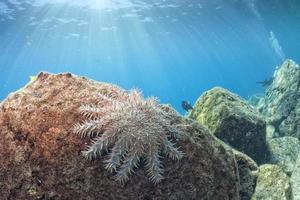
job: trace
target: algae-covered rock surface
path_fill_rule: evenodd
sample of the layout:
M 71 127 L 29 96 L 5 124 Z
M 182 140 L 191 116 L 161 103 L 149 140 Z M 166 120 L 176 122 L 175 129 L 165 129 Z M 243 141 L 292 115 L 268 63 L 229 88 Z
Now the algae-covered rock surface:
M 122 185 L 114 179 L 114 172 L 107 172 L 102 157 L 91 161 L 81 156 L 81 152 L 90 143 L 89 139 L 81 138 L 73 132 L 74 125 L 82 119 L 78 109 L 82 104 L 103 103 L 99 98 L 99 94 L 112 94 L 111 87 L 118 91 L 123 89 L 104 83 L 99 83 L 69 74 L 62 74 L 54 75 L 47 73 L 41 73 L 35 80 L 18 91 L 12 94 L 0 104 L 0 183 L 1 199 L 8 200 L 53 199 L 65 200 L 76 199 L 80 200 L 113 199 L 189 199 L 239 200 L 239 177 L 235 158 L 232 152 L 227 150 L 205 129 L 196 123 L 178 116 L 174 123 L 178 123 L 188 136 L 173 142 L 184 154 L 182 158 L 177 161 L 165 157 L 159 157 L 163 167 L 163 179 L 160 183 L 156 184 L 149 181 L 147 172 L 141 160 L 126 184 Z
M 251 199 L 252 200 L 290 200 L 291 190 L 291 188 L 289 182 L 289 177 L 283 172 L 279 166 L 267 164 L 265 165 L 260 165 L 259 169 L 256 187 L 255 191 Z
M 286 60 L 278 70 L 271 85 L 267 88 L 265 96 L 263 99 L 263 105 L 260 109 L 262 113 L 266 116 L 269 124 L 273 125 L 280 136 L 292 136 L 300 139 L 300 70 L 299 66 L 294 61 L 290 60 Z
M 270 151 L 270 163 L 276 164 L 282 167 L 283 171 L 289 175 L 293 172 L 295 163 L 299 154 L 300 154 L 300 141 L 296 138 L 288 136 L 283 137 L 270 139 L 268 142 L 268 146 Z
M 240 152 L 233 150 L 234 155 L 238 166 L 240 187 L 240 199 L 243 200 L 250 200 L 254 192 L 256 186 L 257 174 L 258 167 L 256 163 L 251 158 L 244 154 Z
M 213 134 L 231 146 L 253 158 L 257 163 L 264 163 L 268 156 L 266 145 L 266 125 L 265 121 L 257 111 L 244 100 L 238 96 L 225 89 L 217 87 L 204 93 L 196 102 L 192 111 L 189 115 L 190 118 L 196 120 L 201 124 L 208 128 Z
M 291 182 L 292 192 L 292 199 L 295 200 L 300 200 L 300 153 L 298 157 L 298 158 L 295 164 L 293 173 L 292 174 L 290 182 Z

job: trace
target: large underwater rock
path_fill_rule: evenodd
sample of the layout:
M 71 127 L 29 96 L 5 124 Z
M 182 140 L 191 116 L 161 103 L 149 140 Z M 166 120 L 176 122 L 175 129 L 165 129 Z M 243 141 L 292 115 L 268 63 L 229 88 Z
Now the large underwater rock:
M 258 167 L 256 163 L 251 158 L 244 154 L 235 150 L 233 150 L 234 155 L 238 166 L 239 177 L 240 187 L 240 200 L 250 200 L 255 190 L 257 177 L 257 173 Z
M 239 200 L 239 180 L 237 164 L 235 157 L 231 151 L 225 149 L 223 145 L 205 129 L 196 123 L 179 116 L 174 123 L 178 123 L 189 137 L 175 142 L 184 154 L 183 158 L 177 161 L 162 157 L 163 169 L 165 178 L 159 183 L 155 185 L 148 179 L 148 175 L 142 163 L 138 166 L 135 173 L 129 177 L 129 180 L 124 186 L 114 180 L 114 174 L 107 171 L 104 166 L 102 158 L 91 161 L 84 158 L 81 154 L 89 140 L 81 138 L 73 132 L 74 125 L 81 119 L 77 109 L 83 104 L 95 103 L 100 94 L 112 93 L 110 84 L 99 83 L 69 74 L 52 75 L 47 73 L 41 73 L 35 80 L 22 89 L 12 94 L 0 104 L 0 183 L 1 199 L 15 199 L 19 200 L 42 199 L 56 199 L 63 200 L 76 199 L 80 200 L 113 199 L 194 199 Z M 260 126 L 264 126 L 262 121 Z
M 275 75 L 272 83 L 267 89 L 265 96 L 262 100 L 261 105 L 259 109 L 267 118 L 268 124 L 275 126 L 275 131 L 281 136 L 292 136 L 300 139 L 300 68 L 294 61 L 290 60 L 286 60 L 278 70 Z
M 239 188 L 240 200 L 250 200 L 254 192 L 256 185 L 258 167 L 257 163 L 251 158 L 245 154 L 236 150 L 221 140 L 218 141 L 223 144 L 223 145 L 228 151 L 232 152 L 235 158 L 235 160 L 237 164 L 239 177 Z
M 289 177 L 282 171 L 280 167 L 275 165 L 266 164 L 260 166 L 259 169 L 256 187 L 255 192 L 252 197 L 251 200 L 290 200 L 291 192 L 291 188 L 289 182 Z
M 289 175 L 293 172 L 295 163 L 299 154 L 300 154 L 300 141 L 296 138 L 288 136 L 284 136 L 286 137 L 274 138 L 267 141 L 270 153 L 270 163 L 275 164 L 276 164 L 282 167 L 283 171 Z
M 300 153 L 297 159 L 296 163 L 294 167 L 294 171 L 293 172 L 290 180 L 292 189 L 292 199 L 295 200 L 300 200 Z
M 210 130 L 212 134 L 216 136 L 228 144 L 251 157 L 258 163 L 262 163 L 266 161 L 268 157 L 268 154 L 266 144 L 266 125 L 265 121 L 257 111 L 244 100 L 240 97 L 222 88 L 216 87 L 211 90 L 206 92 L 197 100 L 191 113 L 189 113 L 189 117 L 196 120 Z

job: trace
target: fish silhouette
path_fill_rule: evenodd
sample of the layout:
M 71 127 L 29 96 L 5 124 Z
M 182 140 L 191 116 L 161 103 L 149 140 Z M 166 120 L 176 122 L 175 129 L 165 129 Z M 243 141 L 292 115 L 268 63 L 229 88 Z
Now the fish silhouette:
M 272 78 L 266 79 L 262 81 L 259 81 L 255 82 L 263 86 L 264 87 L 266 87 L 272 84 L 274 79 L 273 76 Z
M 186 101 L 182 101 L 182 104 L 181 105 L 184 110 L 188 112 L 188 111 L 193 109 L 193 108 L 190 104 L 190 103 Z

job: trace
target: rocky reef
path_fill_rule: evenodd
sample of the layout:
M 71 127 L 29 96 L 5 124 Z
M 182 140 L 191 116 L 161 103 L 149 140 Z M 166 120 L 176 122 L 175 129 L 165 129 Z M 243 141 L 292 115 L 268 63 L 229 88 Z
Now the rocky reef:
M 298 157 L 298 158 L 295 164 L 293 172 L 290 179 L 290 182 L 292 190 L 292 194 L 293 200 L 299 200 L 300 198 L 300 189 L 299 191 L 300 185 L 300 153 Z
M 210 130 L 212 134 L 238 150 L 252 157 L 256 162 L 261 163 L 266 162 L 268 155 L 266 144 L 266 133 L 265 135 L 266 124 L 264 118 L 253 107 L 249 105 L 247 101 L 225 89 L 217 87 L 203 94 L 196 102 L 193 110 L 189 113 L 188 117 L 192 119 L 196 120 Z
M 135 174 L 130 176 L 129 180 L 123 185 L 116 181 L 114 177 L 122 167 L 117 167 L 117 171 L 106 171 L 105 163 L 106 158 L 112 150 L 108 149 L 106 156 L 92 160 L 85 159 L 81 154 L 89 140 L 78 136 L 74 130 L 74 125 L 84 119 L 82 114 L 77 110 L 83 105 L 99 105 L 104 102 L 100 97 L 106 96 L 115 97 L 121 102 L 127 102 L 126 97 L 129 93 L 114 85 L 97 82 L 69 74 L 62 74 L 54 75 L 46 73 L 40 73 L 37 79 L 11 95 L 0 104 L 0 182 L 1 200 L 60 199 L 148 199 L 215 199 L 225 200 L 239 199 L 239 179 L 237 163 L 233 152 L 224 148 L 223 144 L 199 124 L 173 113 L 172 120 L 166 121 L 165 113 L 169 113 L 173 110 L 168 106 L 155 103 L 156 109 L 152 119 L 147 115 L 145 120 L 161 124 L 157 127 L 164 130 L 158 131 L 165 131 L 168 141 L 173 143 L 182 153 L 182 158 L 177 161 L 161 155 L 170 155 L 170 151 L 164 154 L 164 146 L 156 147 L 162 139 L 156 136 L 148 135 L 153 139 L 148 139 L 142 152 L 146 155 L 151 155 L 152 149 L 160 150 L 157 165 L 162 169 L 164 178 L 157 184 L 152 183 L 148 178 L 149 172 L 147 164 L 152 157 L 141 157 L 137 165 L 133 167 Z M 104 130 L 113 130 L 118 133 L 116 129 L 136 126 L 141 122 L 142 118 L 129 117 L 128 127 L 115 121 L 107 126 L 114 126 Z M 169 127 L 180 127 L 181 133 L 186 136 L 172 138 Z M 140 124 L 140 137 L 153 133 L 146 124 Z M 126 141 L 135 142 L 135 138 L 126 137 Z M 131 150 L 140 150 L 140 146 L 132 146 Z M 131 104 L 133 110 L 141 104 Z M 148 110 L 144 113 L 144 106 L 140 112 L 147 114 Z M 119 117 L 115 112 L 111 112 L 116 116 L 115 120 Z M 123 154 L 131 155 L 124 150 Z M 102 129 L 98 129 L 100 132 L 94 133 L 99 135 Z M 127 160 L 120 163 L 127 164 Z M 115 144 L 121 141 L 120 137 Z
M 267 88 L 265 96 L 261 100 L 258 106 L 258 108 L 262 114 L 266 117 L 268 124 L 273 126 L 275 130 L 279 136 L 292 136 L 296 138 L 300 139 L 300 79 L 300 70 L 299 66 L 295 62 L 291 60 L 286 60 L 276 73 L 273 80 L 272 84 Z
M 293 60 L 286 60 L 278 70 L 267 88 L 264 95 L 254 95 L 249 102 L 223 88 L 214 88 L 200 96 L 195 104 L 194 108 L 188 115 L 189 118 L 196 120 L 210 131 L 214 135 L 232 147 L 246 154 L 255 160 L 260 166 L 249 173 L 256 178 L 255 190 L 245 190 L 246 184 L 240 190 L 240 199 L 262 199 L 260 200 L 271 199 L 283 199 L 290 200 L 300 199 L 299 194 L 299 167 L 300 143 L 299 139 L 300 123 L 300 68 Z M 246 183 L 246 179 L 241 179 L 240 183 Z
M 109 199 L 162 199 L 241 200 L 300 200 L 300 80 L 300 67 L 294 62 L 287 59 L 275 74 L 272 83 L 267 87 L 264 95 L 256 95 L 250 102 L 223 88 L 217 87 L 202 94 L 196 102 L 192 111 L 185 117 L 178 114 L 171 106 L 160 104 L 156 98 L 144 98 L 140 91 L 127 91 L 115 85 L 98 82 L 67 73 L 59 74 L 40 73 L 37 78 L 18 91 L 9 95 L 0 105 L 0 200 L 60 199 L 64 200 L 75 199 L 84 200 Z
M 298 64 L 291 60 L 286 60 L 279 69 L 275 72 L 273 80 L 270 86 L 267 88 L 264 96 L 260 98 L 256 106 L 257 110 L 263 115 L 266 120 L 267 126 L 266 135 L 267 133 L 267 143 L 270 154 L 270 163 L 277 165 L 288 177 L 290 186 L 285 187 L 290 187 L 290 191 L 280 198 L 279 193 L 277 198 L 274 197 L 274 199 L 300 200 L 299 189 L 300 182 L 299 179 L 299 173 L 300 137 L 300 69 Z M 276 181 L 274 181 L 269 183 L 275 187 L 276 187 Z M 283 191 L 282 188 L 276 191 Z M 270 181 L 273 176 L 269 176 Z M 267 196 L 269 192 L 265 192 Z
M 280 167 L 275 165 L 266 164 L 260 166 L 255 191 L 252 197 L 251 196 L 251 200 L 260 200 L 264 199 L 277 200 L 290 200 L 291 198 L 291 189 L 289 181 L 289 177 L 282 171 Z
M 280 165 L 283 170 L 283 171 L 289 175 L 293 172 L 295 163 L 300 152 L 300 141 L 296 138 L 289 136 L 285 136 L 283 137 L 273 138 L 269 140 L 268 141 L 268 145 L 271 156 L 270 157 L 270 163 Z

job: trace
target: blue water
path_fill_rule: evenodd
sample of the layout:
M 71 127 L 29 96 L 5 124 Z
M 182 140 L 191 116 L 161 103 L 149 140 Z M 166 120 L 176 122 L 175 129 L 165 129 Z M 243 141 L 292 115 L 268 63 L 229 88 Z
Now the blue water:
M 294 0 L 162 0 L 100 0 L 0 0 L 0 99 L 4 99 L 9 93 L 18 89 L 29 81 L 29 76 L 34 75 L 41 71 L 48 71 L 53 73 L 70 72 L 100 81 L 115 83 L 127 89 L 134 87 L 142 90 L 146 96 L 157 96 L 164 103 L 170 103 L 182 113 L 181 100 L 188 100 L 193 104 L 202 92 L 216 86 L 222 86 L 246 98 L 264 90 L 255 82 L 271 77 L 276 67 L 281 64 L 284 59 L 290 58 L 300 63 L 300 1 Z

